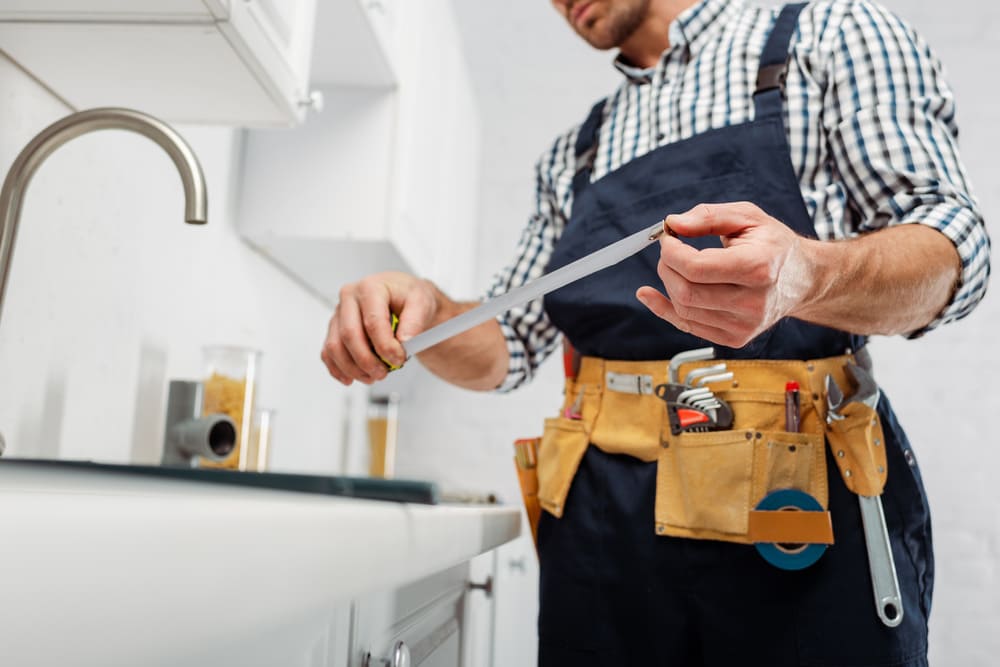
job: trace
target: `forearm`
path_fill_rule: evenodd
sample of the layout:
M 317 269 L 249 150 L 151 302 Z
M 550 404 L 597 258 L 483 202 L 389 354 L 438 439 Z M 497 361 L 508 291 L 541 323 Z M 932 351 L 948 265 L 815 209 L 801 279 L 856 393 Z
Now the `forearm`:
M 928 325 L 949 303 L 960 276 L 961 265 L 958 253 L 950 240 L 934 229 L 918 223 L 895 226 L 849 240 L 836 242 L 802 241 L 808 270 L 814 278 L 812 286 L 802 303 L 790 314 L 799 319 L 864 335 L 909 333 Z
M 418 354 L 419 361 L 433 373 L 447 382 L 470 390 L 487 391 L 497 388 L 503 381 L 508 369 L 508 352 L 505 340 L 497 320 L 492 319 L 469 330 L 442 342 Z M 432 326 L 439 324 L 479 305 L 475 302 L 454 302 L 436 287 L 435 294 L 438 305 Z

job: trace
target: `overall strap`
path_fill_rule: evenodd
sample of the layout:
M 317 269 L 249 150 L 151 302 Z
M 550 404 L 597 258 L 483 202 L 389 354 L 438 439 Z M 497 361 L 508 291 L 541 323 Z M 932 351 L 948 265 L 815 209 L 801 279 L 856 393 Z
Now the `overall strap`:
M 589 185 L 598 144 L 598 137 L 604 109 L 608 98 L 603 98 L 592 107 L 587 118 L 578 131 L 575 147 L 575 171 L 572 186 L 574 197 Z
M 783 110 L 782 97 L 788 67 L 791 39 L 795 31 L 799 15 L 804 7 L 805 3 L 783 5 L 766 43 L 761 56 L 754 95 L 755 109 L 755 118 L 763 118 L 781 114 Z

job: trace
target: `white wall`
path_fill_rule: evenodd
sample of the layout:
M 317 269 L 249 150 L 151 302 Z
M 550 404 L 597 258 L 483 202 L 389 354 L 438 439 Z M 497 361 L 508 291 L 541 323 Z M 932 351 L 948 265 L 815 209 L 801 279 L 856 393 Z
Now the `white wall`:
M 873 343 L 877 373 L 909 433 L 921 466 L 932 506 L 938 571 L 931 625 L 931 659 L 935 664 L 987 667 L 1000 655 L 1000 572 L 1000 524 L 995 515 L 1000 493 L 992 480 L 1000 466 L 1000 440 L 989 420 L 1000 408 L 1000 388 L 993 378 L 1000 369 L 1000 352 L 993 342 L 1000 323 L 1000 302 L 994 291 L 971 317 L 919 340 L 881 339 Z M 531 206 L 533 162 L 555 134 L 583 118 L 591 102 L 611 89 L 617 80 L 608 54 L 592 52 L 571 34 L 547 3 L 456 3 L 452 2 L 458 16 L 477 86 L 484 128 L 479 233 L 478 287 L 483 288 L 494 271 L 509 259 Z M 473 395 L 421 377 L 421 392 L 403 406 L 404 432 L 402 462 L 416 472 L 472 487 L 494 489 L 515 500 L 518 489 L 510 461 L 512 439 L 539 434 L 542 418 L 555 410 L 562 384 L 559 360 L 551 360 L 532 386 L 505 397 Z M 886 4 L 913 23 L 944 59 L 957 95 L 963 156 L 995 237 L 1000 209 L 1000 170 L 994 158 L 1000 142 L 1000 130 L 994 121 L 1000 99 L 991 70 L 1000 60 L 1000 8 L 981 0 L 956 0 L 946 6 L 929 0 L 886 0 Z M 501 550 L 498 581 L 518 588 L 521 599 L 499 597 L 497 613 L 506 622 L 507 641 L 498 636 L 496 665 L 534 665 L 533 625 L 535 616 L 533 579 L 537 574 L 529 545 Z M 524 558 L 530 565 L 527 573 L 509 565 Z M 433 436 L 435 448 L 419 445 Z
M 179 127 L 206 168 L 211 220 L 204 228 L 183 225 L 183 194 L 173 165 L 156 145 L 141 136 L 122 132 L 103 132 L 77 138 L 49 157 L 28 188 L 0 333 L 0 428 L 8 442 L 7 456 L 81 458 L 118 462 L 158 461 L 167 380 L 201 376 L 200 346 L 209 343 L 245 345 L 263 350 L 259 405 L 277 409 L 272 459 L 276 468 L 335 472 L 341 469 L 342 409 L 348 392 L 328 378 L 318 358 L 329 312 L 240 240 L 235 228 L 235 197 L 241 134 L 230 129 Z M 0 54 L 0 169 L 5 173 L 19 151 L 40 129 L 70 112 L 58 100 Z

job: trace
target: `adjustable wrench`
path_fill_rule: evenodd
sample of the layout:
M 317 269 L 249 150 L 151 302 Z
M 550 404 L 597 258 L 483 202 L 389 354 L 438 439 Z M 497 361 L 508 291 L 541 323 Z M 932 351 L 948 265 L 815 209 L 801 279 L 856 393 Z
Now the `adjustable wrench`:
M 896 627 L 901 623 L 904 613 L 897 575 L 883 509 L 880 496 L 858 496 L 877 613 L 881 621 L 888 627 Z M 875 409 L 880 398 L 880 392 L 871 375 L 861 367 L 849 362 L 845 367 L 859 386 L 856 392 L 845 400 L 840 388 L 830 375 L 826 376 L 828 411 L 827 418 L 828 422 L 843 419 L 840 409 L 849 402 L 859 402 Z

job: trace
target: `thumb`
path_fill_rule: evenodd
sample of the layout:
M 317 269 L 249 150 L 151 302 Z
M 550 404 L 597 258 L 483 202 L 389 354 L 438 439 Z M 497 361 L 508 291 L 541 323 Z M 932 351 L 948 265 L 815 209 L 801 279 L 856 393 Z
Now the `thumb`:
M 396 332 L 396 338 L 402 342 L 406 342 L 427 328 L 432 319 L 434 303 L 433 298 L 419 290 L 413 290 L 408 295 L 399 314 L 399 322 Z

